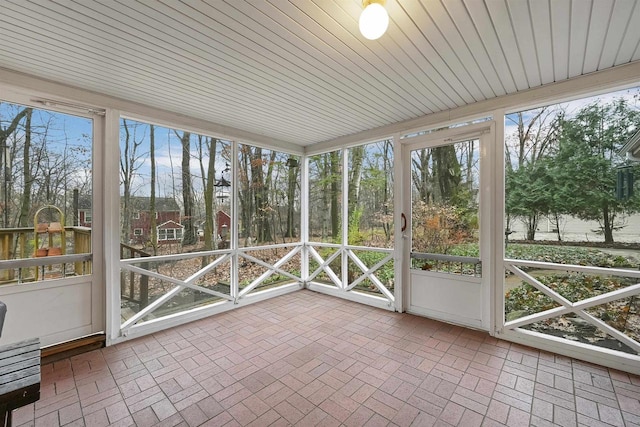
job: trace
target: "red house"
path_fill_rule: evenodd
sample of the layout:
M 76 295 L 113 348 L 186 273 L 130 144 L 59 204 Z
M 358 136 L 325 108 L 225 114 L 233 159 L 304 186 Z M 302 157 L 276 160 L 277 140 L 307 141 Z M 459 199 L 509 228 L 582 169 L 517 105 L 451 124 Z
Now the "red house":
M 159 244 L 181 242 L 184 228 L 180 223 L 180 208 L 174 198 L 155 198 L 155 215 L 156 229 L 152 231 L 157 234 L 157 240 Z M 131 207 L 130 230 L 129 238 L 131 243 L 141 244 L 151 240 L 150 197 L 131 197 L 130 202 Z
M 223 235 L 223 227 L 226 226 L 226 233 L 227 231 L 226 239 L 230 239 L 228 233 L 230 229 L 231 225 L 231 217 L 224 211 L 221 210 L 217 212 L 216 224 L 217 222 L 217 234 L 220 239 Z
M 90 195 L 80 195 L 78 199 L 77 210 L 77 225 L 83 227 L 92 227 L 92 201 Z

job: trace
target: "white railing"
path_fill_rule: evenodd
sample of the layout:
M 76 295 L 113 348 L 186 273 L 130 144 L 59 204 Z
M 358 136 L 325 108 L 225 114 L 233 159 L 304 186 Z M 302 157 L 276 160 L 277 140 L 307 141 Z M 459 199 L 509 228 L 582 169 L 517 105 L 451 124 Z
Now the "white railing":
M 144 323 L 151 318 L 159 319 L 169 315 L 162 309 L 185 290 L 195 291 L 213 297 L 204 301 L 185 304 L 184 310 L 174 310 L 170 315 L 219 304 L 237 304 L 244 298 L 258 293 L 266 295 L 275 290 L 295 283 L 301 285 L 313 282 L 322 274 L 343 294 L 359 298 L 372 298 L 392 308 L 394 302 L 393 283 L 389 286 L 378 277 L 381 269 L 389 263 L 393 263 L 393 251 L 389 249 L 316 243 L 307 244 L 297 243 L 209 251 L 126 259 L 119 260 L 121 271 L 132 273 L 140 278 L 146 277 L 160 286 L 149 285 L 150 296 L 146 305 L 140 304 L 137 312 L 130 310 L 120 329 L 125 332 Z M 219 268 L 224 268 L 230 290 L 210 289 L 211 283 L 203 284 L 204 276 Z M 167 263 L 172 264 L 195 259 L 201 260 L 204 265 L 200 268 L 192 262 L 189 270 L 185 270 L 186 278 L 168 268 L 163 272 L 158 266 Z M 306 278 L 302 278 L 303 264 L 315 261 L 319 265 Z M 368 263 L 361 254 L 375 252 L 382 254 Z M 327 247 L 336 250 L 324 259 L 319 247 Z M 340 271 L 334 271 L 331 264 L 339 259 Z M 262 251 L 271 251 L 265 257 L 261 256 Z
M 309 257 L 309 262 L 314 261 L 319 265 L 310 272 L 306 280 L 309 284 L 317 281 L 320 274 L 324 273 L 335 287 L 345 293 L 353 292 L 364 293 L 356 288 L 367 280 L 376 288 L 372 292 L 379 293 L 381 298 L 385 298 L 391 307 L 395 300 L 393 291 L 386 286 L 376 274 L 386 264 L 393 261 L 394 252 L 392 249 L 323 243 L 312 242 L 307 245 L 307 249 Z M 368 265 L 358 256 L 358 252 L 374 252 L 386 254 L 372 265 Z M 323 258 L 318 248 L 332 248 L 336 251 Z M 359 272 L 356 278 L 348 273 L 353 273 L 353 267 L 349 272 L 349 260 L 358 268 Z M 340 259 L 340 272 L 334 271 L 330 265 Z
M 149 304 L 143 307 L 127 319 L 121 325 L 121 330 L 126 330 L 154 312 L 175 297 L 182 291 L 188 289 L 204 293 L 230 303 L 236 303 L 262 285 L 276 273 L 289 279 L 288 283 L 302 283 L 302 278 L 282 268 L 288 262 L 301 252 L 303 244 L 282 244 L 275 245 L 241 248 L 236 250 L 221 250 L 207 251 L 126 259 L 120 260 L 120 267 L 122 271 L 126 271 L 154 279 L 158 282 L 174 285 L 161 295 L 154 295 Z M 207 264 L 183 279 L 156 271 L 153 267 L 160 263 L 168 263 L 196 259 L 205 259 L 212 258 Z M 196 283 L 207 274 L 227 262 L 230 263 L 229 293 L 223 293 L 203 286 Z M 240 290 L 237 278 L 239 266 L 242 262 L 252 263 L 263 267 L 265 271 Z M 255 256 L 256 252 L 281 249 L 293 248 L 273 264 L 264 261 Z M 185 310 L 192 308 L 188 306 Z
M 268 269 L 242 289 L 238 294 L 236 301 L 250 293 L 260 285 L 265 283 L 270 277 L 277 273 L 286 277 L 296 282 L 302 282 L 301 276 L 297 276 L 281 268 L 285 264 L 290 261 L 297 255 L 301 253 L 303 246 L 302 244 L 293 245 L 289 244 L 281 244 L 262 247 L 243 248 L 238 250 L 238 257 Z M 270 264 L 255 257 L 247 253 L 250 252 L 265 250 L 285 249 L 293 246 L 292 250 L 282 257 L 274 264 Z
M 636 278 L 640 280 L 640 271 L 560 264 L 509 259 L 504 259 L 505 268 L 556 302 L 560 306 L 512 320 L 504 322 L 504 330 L 514 330 L 530 324 L 571 313 L 578 316 L 590 324 L 620 341 L 636 352 L 640 354 L 640 343 L 622 332 L 612 327 L 602 320 L 586 312 L 587 309 L 621 299 L 640 295 L 640 283 L 585 299 L 573 302 L 564 297 L 523 270 L 522 267 L 551 270 L 579 272 L 588 274 Z

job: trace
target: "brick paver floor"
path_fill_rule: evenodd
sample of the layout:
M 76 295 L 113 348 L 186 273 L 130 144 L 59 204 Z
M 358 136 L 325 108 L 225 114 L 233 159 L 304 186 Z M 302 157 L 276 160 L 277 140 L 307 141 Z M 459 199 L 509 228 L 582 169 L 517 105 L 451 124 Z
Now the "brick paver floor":
M 335 426 L 426 426 L 615 425 L 640 426 L 640 377 L 502 341 L 483 333 L 411 315 L 394 313 L 303 290 L 134 340 L 43 366 L 41 400 L 14 412 L 14 425 L 56 426 L 154 426 L 264 426 L 306 425 Z

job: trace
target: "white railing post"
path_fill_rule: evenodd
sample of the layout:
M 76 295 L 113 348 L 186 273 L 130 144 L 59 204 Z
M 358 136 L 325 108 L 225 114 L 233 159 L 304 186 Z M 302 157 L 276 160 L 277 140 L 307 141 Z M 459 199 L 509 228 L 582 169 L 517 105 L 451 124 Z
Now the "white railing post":
M 301 255 L 301 279 L 304 286 L 306 287 L 309 276 L 309 209 L 309 158 L 306 154 L 302 156 L 300 175 L 301 177 L 301 191 L 300 196 L 301 202 L 300 237 L 303 245 Z

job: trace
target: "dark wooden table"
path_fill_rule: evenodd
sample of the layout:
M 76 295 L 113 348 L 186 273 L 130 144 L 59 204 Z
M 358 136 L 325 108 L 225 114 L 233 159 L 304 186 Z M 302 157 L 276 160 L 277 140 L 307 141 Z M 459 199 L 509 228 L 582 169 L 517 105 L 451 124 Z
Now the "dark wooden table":
M 40 396 L 40 365 L 41 361 L 40 342 L 38 338 L 34 338 L 0 347 L 0 416 L 5 426 L 11 427 L 12 411 L 18 408 L 37 401 Z

